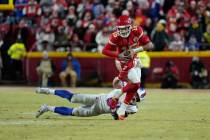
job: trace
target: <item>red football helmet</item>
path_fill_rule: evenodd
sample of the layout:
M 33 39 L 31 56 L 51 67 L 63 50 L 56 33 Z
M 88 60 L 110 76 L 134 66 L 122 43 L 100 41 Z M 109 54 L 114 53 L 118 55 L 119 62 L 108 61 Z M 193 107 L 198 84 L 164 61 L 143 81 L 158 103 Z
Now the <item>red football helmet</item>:
M 127 38 L 129 35 L 131 31 L 131 21 L 130 17 L 126 15 L 121 15 L 123 16 L 120 16 L 117 22 L 117 31 L 118 31 L 120 36 L 124 38 Z

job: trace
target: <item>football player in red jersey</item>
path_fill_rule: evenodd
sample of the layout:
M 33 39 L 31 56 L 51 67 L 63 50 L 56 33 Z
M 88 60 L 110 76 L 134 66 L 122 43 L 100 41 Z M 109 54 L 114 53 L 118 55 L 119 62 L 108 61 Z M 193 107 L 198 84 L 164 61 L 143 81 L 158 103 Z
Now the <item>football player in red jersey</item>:
M 136 54 L 141 51 L 153 49 L 153 44 L 150 40 L 148 36 L 143 33 L 143 29 L 139 26 L 132 26 L 131 20 L 129 16 L 123 15 L 121 16 L 120 16 L 117 22 L 117 27 L 116 31 L 111 34 L 109 38 L 109 41 L 105 46 L 102 52 L 104 55 L 115 58 L 116 66 L 119 71 L 118 79 L 115 79 L 116 83 L 118 80 L 125 81 L 129 84 L 121 88 L 122 93 L 126 93 L 126 96 L 124 102 L 117 111 L 117 113 L 119 117 L 119 119 L 123 120 L 124 118 L 126 108 L 140 86 L 141 72 L 140 64 L 140 60 L 138 59 Z M 116 99 L 120 97 L 115 97 L 117 98 L 112 100 L 118 100 Z

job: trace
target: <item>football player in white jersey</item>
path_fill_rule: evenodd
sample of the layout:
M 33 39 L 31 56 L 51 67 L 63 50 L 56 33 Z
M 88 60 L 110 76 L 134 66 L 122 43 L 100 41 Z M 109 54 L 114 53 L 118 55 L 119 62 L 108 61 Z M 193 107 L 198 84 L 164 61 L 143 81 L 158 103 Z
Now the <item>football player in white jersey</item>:
M 35 93 L 42 94 L 47 94 L 56 95 L 63 98 L 67 99 L 69 102 L 82 104 L 82 106 L 77 107 L 73 108 L 61 106 L 50 106 L 45 104 L 41 106 L 36 115 L 37 118 L 44 113 L 49 111 L 52 112 L 62 115 L 71 116 L 84 117 L 97 116 L 101 114 L 105 114 L 110 113 L 115 118 L 113 119 L 118 119 L 118 117 L 116 111 L 117 109 L 124 100 L 125 96 L 125 94 L 123 94 L 116 102 L 112 99 L 117 96 L 121 93 L 121 89 L 114 89 L 108 93 L 92 94 L 75 94 L 70 91 L 66 90 L 61 90 L 46 88 L 37 88 Z M 139 88 L 133 100 L 129 105 L 126 110 L 126 115 L 135 113 L 138 111 L 138 107 L 136 103 L 137 102 L 139 102 L 143 100 L 146 94 L 145 90 L 141 88 Z

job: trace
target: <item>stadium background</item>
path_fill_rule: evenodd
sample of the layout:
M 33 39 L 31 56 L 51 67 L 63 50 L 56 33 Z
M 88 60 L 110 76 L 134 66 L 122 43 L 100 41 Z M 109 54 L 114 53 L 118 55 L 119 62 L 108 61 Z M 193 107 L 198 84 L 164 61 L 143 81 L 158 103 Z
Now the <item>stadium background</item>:
M 65 56 L 62 52 L 71 51 L 76 52 L 75 57 L 81 62 L 81 76 L 82 82 L 86 82 L 91 81 L 92 74 L 97 73 L 99 80 L 105 85 L 110 85 L 113 76 L 116 75 L 116 70 L 110 71 L 114 66 L 113 61 L 101 55 L 96 53 L 98 44 L 95 39 L 98 32 L 102 31 L 104 27 L 108 27 L 108 33 L 114 30 L 115 22 L 119 15 L 124 14 L 129 15 L 133 20 L 135 25 L 141 25 L 154 43 L 156 52 L 148 52 L 152 59 L 151 63 L 150 74 L 147 80 L 147 84 L 154 83 L 160 83 L 161 81 L 153 78 L 153 68 L 158 67 L 163 68 L 166 61 L 170 59 L 173 60 L 180 70 L 180 82 L 186 84 L 190 83 L 189 66 L 193 56 L 200 57 L 209 72 L 209 37 L 208 30 L 210 13 L 209 10 L 210 3 L 206 0 L 187 0 L 183 1 L 177 0 L 173 1 L 161 0 L 151 0 L 145 1 L 137 0 L 129 1 L 123 0 L 115 1 L 91 0 L 87 1 L 75 0 L 51 0 L 47 1 L 43 0 L 17 0 L 12 2 L 13 1 L 1 1 L 3 4 L 1 8 L 1 19 L 0 23 L 1 31 L 1 36 L 3 43 L 1 50 L 1 56 L 3 60 L 2 76 L 3 82 L 8 83 L 7 79 L 9 64 L 9 58 L 7 51 L 11 45 L 19 38 L 25 44 L 28 54 L 23 60 L 24 76 L 24 81 L 30 85 L 36 85 L 37 81 L 37 75 L 35 69 L 38 61 L 41 57 L 41 54 L 34 54 L 30 51 L 44 51 L 37 48 L 39 40 L 36 36 L 46 28 L 50 28 L 49 32 L 55 36 L 51 47 L 48 51 L 58 52 L 51 55 L 56 64 L 57 69 L 51 81 L 59 84 L 58 74 L 61 61 Z M 57 39 L 59 35 L 57 30 L 64 29 L 64 37 L 59 41 L 67 44 L 58 44 Z M 191 37 L 195 37 L 196 43 L 189 45 Z M 79 43 L 73 40 L 74 35 L 79 37 Z M 91 60 L 92 64 L 88 65 L 85 60 Z M 77 44 L 80 48 L 75 48 Z M 198 51 L 192 53 L 190 51 Z M 103 67 L 105 65 L 108 67 Z
M 0 55 L 3 61 L 3 65 L 0 65 L 1 74 L 0 87 L 0 140 L 37 140 L 41 139 L 46 140 L 69 140 L 73 139 L 96 140 L 128 140 L 132 139 L 143 140 L 209 140 L 210 134 L 209 106 L 210 94 L 209 89 L 159 89 L 161 80 L 155 78 L 152 73 L 154 68 L 163 68 L 167 60 L 173 60 L 180 71 L 180 78 L 179 82 L 186 88 L 190 88 L 189 83 L 190 81 L 189 66 L 194 56 L 199 56 L 209 72 L 210 70 L 210 62 L 209 43 L 210 33 L 207 32 L 209 20 L 210 4 L 208 0 L 134 0 L 69 0 L 25 0 L 0 0 Z M 34 86 L 38 86 L 37 75 L 35 68 L 42 55 L 42 51 L 38 51 L 36 43 L 37 42 L 36 35 L 53 24 L 58 21 L 60 26 L 65 27 L 66 33 L 69 37 L 66 45 L 62 46 L 58 49 L 55 47 L 49 52 L 49 56 L 55 61 L 57 69 L 55 74 L 50 81 L 55 83 L 55 86 L 60 84 L 58 77 L 59 69 L 61 62 L 66 56 L 67 51 L 71 51 L 73 42 L 72 37 L 75 33 L 80 35 L 79 47 L 79 51 L 73 51 L 73 55 L 81 62 L 81 77 L 83 81 L 80 86 L 94 86 L 95 83 L 102 82 L 101 86 L 110 86 L 112 78 L 116 73 L 115 66 L 113 60 L 104 56 L 97 52 L 90 51 L 96 51 L 97 45 L 94 37 L 88 36 L 89 32 L 89 27 L 94 27 L 94 36 L 101 31 L 102 27 L 110 27 L 109 30 L 113 30 L 116 19 L 121 13 L 128 14 L 134 19 L 135 23 L 142 26 L 155 44 L 157 49 L 148 53 L 151 58 L 150 74 L 146 83 L 146 87 L 157 87 L 153 89 L 146 88 L 148 94 L 145 101 L 140 104 L 138 113 L 130 116 L 126 121 L 114 121 L 109 114 L 95 117 L 87 118 L 64 117 L 51 114 L 46 114 L 39 119 L 35 119 L 35 113 L 41 104 L 46 103 L 53 105 L 68 106 L 74 107 L 75 105 L 51 96 L 36 95 Z M 10 58 L 7 53 L 9 48 L 17 39 L 21 39 L 26 47 L 27 53 L 23 60 L 23 79 L 19 81 L 14 81 L 9 79 L 9 64 Z M 81 87 L 73 88 L 65 88 L 76 93 L 94 93 L 109 92 L 111 88 L 98 87 L 88 88 Z M 189 40 L 192 33 L 196 38 L 197 42 L 189 47 Z M 67 26 L 65 20 L 75 18 L 74 22 Z M 151 37 L 154 33 L 161 28 L 161 34 Z M 87 20 L 84 13 L 91 13 L 92 17 Z M 32 10 L 31 14 L 28 10 L 35 5 L 36 10 Z M 76 26 L 78 21 L 83 23 L 78 29 Z M 180 47 L 172 47 L 174 43 Z M 71 10 L 76 9 L 75 15 Z M 59 16 L 56 16 L 56 12 L 59 12 Z M 157 42 L 160 38 L 162 42 Z M 181 11 L 176 10 L 179 7 Z

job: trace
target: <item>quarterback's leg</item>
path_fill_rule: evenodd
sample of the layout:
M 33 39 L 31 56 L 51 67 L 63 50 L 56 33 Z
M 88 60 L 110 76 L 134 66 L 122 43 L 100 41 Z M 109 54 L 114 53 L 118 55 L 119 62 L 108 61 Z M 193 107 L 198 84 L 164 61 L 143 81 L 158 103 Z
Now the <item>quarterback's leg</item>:
M 128 73 L 127 77 L 130 82 L 125 86 L 122 88 L 122 92 L 127 94 L 126 95 L 124 101 L 121 105 L 119 109 L 118 108 L 117 113 L 118 115 L 120 120 L 124 119 L 124 117 L 125 111 L 128 105 L 133 98 L 140 86 L 141 69 L 138 67 L 133 67 L 135 68 L 131 68 L 128 72 Z

